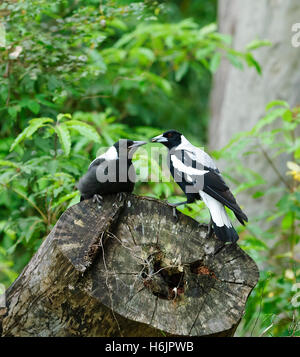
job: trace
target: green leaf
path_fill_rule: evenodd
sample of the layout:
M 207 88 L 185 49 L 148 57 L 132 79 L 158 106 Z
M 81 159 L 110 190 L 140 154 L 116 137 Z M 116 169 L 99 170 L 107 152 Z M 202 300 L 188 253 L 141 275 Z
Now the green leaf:
M 72 115 L 69 113 L 61 113 L 57 115 L 57 121 L 59 121 L 63 119 L 72 119 Z
M 126 31 L 128 28 L 127 24 L 121 20 L 117 18 L 111 18 L 113 19 L 109 21 L 109 25 L 113 27 L 120 29 L 118 30 Z
M 262 47 L 267 46 L 271 46 L 272 44 L 273 43 L 268 40 L 259 40 L 258 39 L 251 41 L 246 47 L 247 50 L 252 50 Z
M 135 34 L 134 32 L 130 33 L 129 33 L 122 36 L 114 45 L 114 47 L 119 48 L 123 47 L 123 46 L 128 44 L 133 38 L 134 40 Z
M 70 128 L 75 130 L 82 135 L 93 141 L 98 142 L 101 140 L 99 135 L 95 128 L 88 124 L 87 123 L 75 120 L 70 120 L 64 123 Z
M 34 114 L 38 114 L 40 110 L 40 104 L 37 102 L 33 100 L 28 100 L 30 101 L 27 101 L 26 105 Z
M 295 150 L 294 155 L 296 159 L 300 159 L 300 146 L 299 148 Z
M 231 36 L 227 34 L 223 34 L 216 32 L 217 33 L 212 33 L 210 36 L 210 37 L 220 41 L 228 45 L 230 45 L 232 41 L 232 37 Z
M 55 126 L 55 130 L 58 136 L 61 146 L 64 151 L 66 156 L 69 156 L 71 147 L 71 139 L 70 134 L 68 128 L 65 123 L 59 123 L 59 124 Z
M 261 75 L 262 73 L 260 65 L 255 59 L 251 53 L 246 53 L 245 58 L 246 61 L 249 67 L 255 67 L 256 71 Z
M 144 75 L 145 78 L 156 85 L 160 88 L 168 95 L 169 95 L 172 93 L 172 89 L 171 85 L 169 81 L 153 73 L 149 72 L 145 72 Z
M 53 122 L 53 119 L 49 118 L 37 118 L 29 121 L 29 124 L 31 124 L 27 127 L 20 133 L 12 144 L 10 148 L 10 152 L 19 144 L 24 140 L 27 138 L 28 138 L 33 134 L 40 128 L 44 126 L 45 126 L 45 124 Z
M 200 35 L 205 35 L 215 32 L 217 29 L 217 25 L 214 23 L 207 25 L 201 28 L 201 30 L 199 32 Z
M 17 114 L 17 113 L 21 111 L 21 106 L 17 105 L 9 107 L 8 106 L 8 111 L 9 115 L 13 118 L 16 118 Z
M 52 123 L 54 120 L 50 118 L 36 118 L 29 121 L 29 123 L 30 124 L 27 128 L 28 130 L 26 136 L 28 139 L 35 132 L 40 128 L 44 126 L 48 123 Z
M 263 241 L 251 236 L 252 237 L 247 237 L 245 240 L 248 246 L 253 249 L 256 250 L 260 251 L 262 250 L 266 250 L 270 249 L 268 247 Z
M 283 120 L 287 122 L 291 122 L 293 121 L 293 117 L 292 112 L 288 109 L 282 116 Z M 297 123 L 296 124 L 297 126 Z
M 178 69 L 175 73 L 175 80 L 178 82 L 182 79 L 185 74 L 187 73 L 189 66 L 188 62 L 185 62 L 181 63 L 181 64 Z
M 276 259 L 287 258 L 291 258 L 293 257 L 292 252 L 289 251 L 289 252 L 284 253 L 276 255 L 275 256 Z
M 234 54 L 230 53 L 227 53 L 226 56 L 232 65 L 234 65 L 236 68 L 243 69 L 243 64 L 241 60 L 240 61 L 239 57 Z
M 221 54 L 218 52 L 216 52 L 213 56 L 210 62 L 209 67 L 210 71 L 213 73 L 215 73 L 219 66 L 221 59 Z
M 292 225 L 294 221 L 294 213 L 292 212 L 288 212 L 284 217 L 282 220 L 281 225 L 282 229 L 286 229 L 284 230 L 291 228 Z
M 78 191 L 74 191 L 74 192 L 67 194 L 63 196 L 54 204 L 53 204 L 51 208 L 52 210 L 63 203 L 70 200 L 78 195 Z
M 195 54 L 195 58 L 198 60 L 202 60 L 212 54 L 215 50 L 216 46 L 214 45 L 208 45 L 204 47 L 202 47 L 196 50 Z
M 136 48 L 134 49 L 134 53 L 139 56 L 141 57 L 145 57 L 150 63 L 155 61 L 155 55 L 153 51 L 149 49 L 144 47 L 139 47 L 141 48 Z
M 279 109 L 275 109 L 270 112 L 264 117 L 255 125 L 251 131 L 252 134 L 257 134 L 259 130 L 265 126 L 270 124 L 283 115 L 286 111 L 286 109 L 284 108 L 277 108 Z
M 270 46 L 272 46 L 272 42 L 268 40 L 254 40 L 250 42 L 246 47 L 247 50 L 251 51 L 261 47 Z
M 15 168 L 19 168 L 20 166 L 17 164 L 11 161 L 5 160 L 0 160 L 0 166 L 7 166 Z
M 263 196 L 264 196 L 264 192 L 260 191 L 256 191 L 252 196 L 254 198 L 259 198 Z
M 285 101 L 279 100 L 276 100 L 269 102 L 266 106 L 265 110 L 267 111 L 275 106 L 282 106 L 288 108 L 289 108 L 289 104 Z

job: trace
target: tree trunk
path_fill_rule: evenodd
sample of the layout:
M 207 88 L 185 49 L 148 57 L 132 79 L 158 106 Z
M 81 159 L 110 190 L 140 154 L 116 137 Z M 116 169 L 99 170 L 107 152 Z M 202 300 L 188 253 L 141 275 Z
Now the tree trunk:
M 0 332 L 2 324 L 2 336 L 162 336 L 166 335 L 187 336 L 232 336 L 243 314 L 247 298 L 258 280 L 259 273 L 255 262 L 235 244 L 225 245 L 214 236 L 206 239 L 207 225 L 200 225 L 192 219 L 179 213 L 179 223 L 174 223 L 171 208 L 166 204 L 153 199 L 124 194 L 119 200 L 115 195 L 105 197 L 101 211 L 89 199 L 69 208 L 61 217 L 38 251 L 6 293 L 6 314 L 0 318 Z
M 209 131 L 209 145 L 211 149 L 218 150 L 224 147 L 236 133 L 249 130 L 265 115 L 265 108 L 268 102 L 279 99 L 286 100 L 292 107 L 300 104 L 300 63 L 299 48 L 292 47 L 292 24 L 300 22 L 300 8 L 298 0 L 220 0 L 218 4 L 218 16 L 219 32 L 232 35 L 233 41 L 233 47 L 237 50 L 245 50 L 246 45 L 256 39 L 267 39 L 272 42 L 272 46 L 258 49 L 253 53 L 262 67 L 262 73 L 260 77 L 254 68 L 249 68 L 245 66 L 244 70 L 239 70 L 224 60 L 214 78 L 213 89 L 211 97 L 211 109 L 212 115 Z M 267 185 L 260 188 L 261 191 L 270 187 L 279 187 L 283 184 L 263 155 L 243 156 L 245 166 L 263 175 Z M 242 206 L 246 207 L 247 213 L 250 219 L 274 207 L 274 203 L 278 198 L 277 194 L 264 196 L 260 199 L 253 200 L 251 190 L 240 193 L 238 199 Z M 274 164 L 284 177 L 287 170 L 286 163 L 289 158 L 285 155 L 280 155 Z M 219 167 L 225 166 L 224 162 L 219 162 Z

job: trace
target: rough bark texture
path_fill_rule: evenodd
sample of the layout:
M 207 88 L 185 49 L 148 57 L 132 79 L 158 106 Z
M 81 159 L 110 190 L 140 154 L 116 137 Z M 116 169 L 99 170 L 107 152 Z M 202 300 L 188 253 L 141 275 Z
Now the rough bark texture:
M 236 245 L 225 245 L 214 237 L 206 239 L 207 227 L 179 213 L 179 222 L 175 224 L 172 215 L 172 209 L 164 203 L 149 198 L 123 195 L 121 201 L 115 196 L 107 196 L 101 211 L 90 201 L 84 201 L 68 209 L 61 217 L 36 254 L 13 285 L 6 292 L 6 313 L 0 320 L 0 332 L 2 324 L 2 336 L 134 336 L 195 335 L 232 336 L 243 314 L 247 297 L 257 282 L 259 274 L 256 263 Z
M 220 32 L 230 34 L 233 39 L 233 48 L 243 51 L 248 43 L 256 39 L 267 39 L 272 42 L 272 46 L 258 49 L 253 53 L 262 67 L 262 76 L 258 75 L 254 68 L 245 68 L 241 71 L 224 60 L 215 76 L 211 101 L 212 118 L 210 122 L 209 137 L 210 149 L 217 150 L 225 146 L 236 133 L 249 130 L 265 115 L 265 107 L 268 102 L 279 99 L 286 100 L 292 107 L 300 104 L 300 49 L 292 46 L 291 40 L 293 35 L 292 25 L 300 21 L 300 8 L 298 0 L 220 0 L 218 4 L 218 23 Z M 273 207 L 277 197 L 269 195 L 260 199 L 254 200 L 248 190 L 239 194 L 239 202 L 247 209 L 247 213 L 250 219 Z M 261 173 L 268 183 L 266 187 L 278 187 L 282 184 L 262 154 L 243 158 L 245 165 L 257 172 Z M 280 156 L 275 164 L 277 168 L 285 178 L 286 166 L 287 157 Z M 220 168 L 226 163 L 219 162 Z

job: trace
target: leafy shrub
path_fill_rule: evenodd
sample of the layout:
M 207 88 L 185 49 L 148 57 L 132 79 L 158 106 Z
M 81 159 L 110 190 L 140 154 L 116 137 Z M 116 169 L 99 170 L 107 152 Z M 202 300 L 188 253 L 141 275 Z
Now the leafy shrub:
M 227 159 L 227 178 L 233 178 L 232 172 L 239 176 L 239 184 L 235 179 L 235 193 L 245 190 L 252 194 L 254 200 L 263 200 L 269 197 L 274 204 L 272 209 L 257 216 L 244 227 L 238 227 L 241 238 L 240 246 L 251 255 L 260 267 L 260 281 L 249 298 L 243 323 L 239 328 L 238 333 L 243 335 L 264 336 L 300 336 L 299 305 L 296 298 L 297 288 L 300 276 L 299 245 L 300 237 L 300 179 L 299 175 L 300 141 L 297 135 L 300 122 L 300 107 L 291 109 L 287 103 L 282 101 L 273 101 L 266 106 L 266 115 L 248 132 L 239 133 L 227 146 L 214 156 Z M 270 166 L 279 183 L 276 187 L 271 187 L 264 177 L 264 172 L 256 172 L 243 165 L 243 158 L 250 155 L 255 158 L 264 157 L 266 164 Z M 278 160 L 285 160 L 287 167 L 286 175 L 281 174 L 277 166 Z

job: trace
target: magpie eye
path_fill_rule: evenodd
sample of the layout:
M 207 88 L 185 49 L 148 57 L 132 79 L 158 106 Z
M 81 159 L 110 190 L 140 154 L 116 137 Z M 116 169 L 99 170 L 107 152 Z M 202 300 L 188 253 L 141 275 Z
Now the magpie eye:
M 169 139 L 170 138 L 172 137 L 172 133 L 168 133 L 167 135 Z

